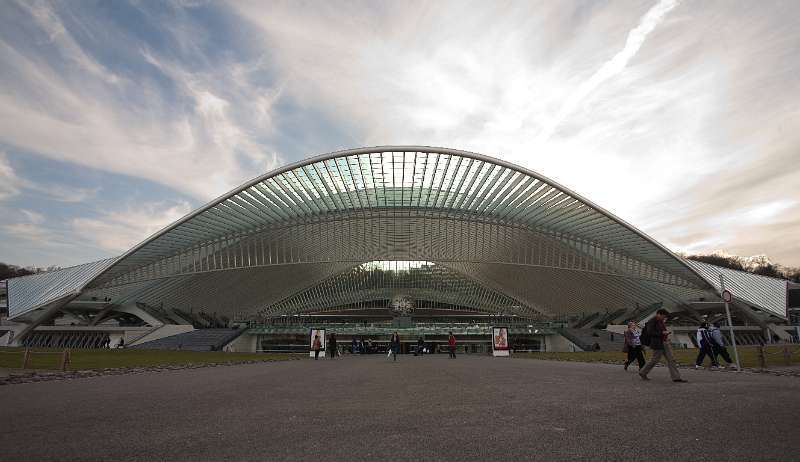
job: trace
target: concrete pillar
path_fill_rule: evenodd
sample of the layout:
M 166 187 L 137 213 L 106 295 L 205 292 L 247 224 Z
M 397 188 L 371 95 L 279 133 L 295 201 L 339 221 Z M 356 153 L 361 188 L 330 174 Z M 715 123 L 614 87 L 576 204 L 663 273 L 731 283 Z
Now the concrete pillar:
M 49 320 L 58 313 L 58 311 L 69 303 L 80 294 L 80 292 L 69 294 L 41 307 L 41 311 L 38 316 L 13 337 L 12 346 L 21 345 L 21 343 L 36 327 Z

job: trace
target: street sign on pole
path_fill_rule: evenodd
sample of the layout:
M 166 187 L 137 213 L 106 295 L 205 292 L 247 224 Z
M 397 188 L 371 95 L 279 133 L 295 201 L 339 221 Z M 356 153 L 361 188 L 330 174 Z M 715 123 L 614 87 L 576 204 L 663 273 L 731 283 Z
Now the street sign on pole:
M 725 303 L 729 303 L 731 302 L 733 297 L 731 292 L 728 290 L 723 290 L 722 293 L 722 298 Z
M 724 275 L 720 274 L 721 291 L 721 295 L 724 302 L 728 325 L 730 334 L 731 342 L 733 348 L 737 371 L 741 371 L 741 367 L 737 348 L 735 338 L 731 315 L 729 307 L 729 303 L 733 300 L 733 294 L 725 288 Z

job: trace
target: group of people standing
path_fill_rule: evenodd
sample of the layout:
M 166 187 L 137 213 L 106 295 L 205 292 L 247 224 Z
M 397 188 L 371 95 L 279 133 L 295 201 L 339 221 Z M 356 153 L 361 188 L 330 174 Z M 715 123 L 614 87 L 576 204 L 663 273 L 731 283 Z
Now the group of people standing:
M 388 356 L 391 356 L 396 362 L 397 358 L 397 354 L 401 353 L 401 341 L 398 332 L 394 332 L 391 337 L 389 344 L 389 349 Z M 338 348 L 336 334 L 332 332 L 328 338 L 327 350 L 331 359 L 340 355 Z M 317 360 L 322 349 L 322 340 L 319 334 L 315 332 L 311 347 L 314 354 L 314 359 Z M 449 357 L 455 360 L 456 341 L 455 337 L 451 331 L 448 338 Z M 417 346 L 416 355 L 421 356 L 425 351 L 425 344 L 424 339 L 421 335 L 417 341 Z M 355 352 L 357 343 L 353 338 L 353 352 Z
M 666 362 L 671 378 L 675 382 L 687 382 L 680 374 L 674 357 L 670 340 L 671 333 L 666 326 L 666 320 L 669 314 L 666 309 L 659 309 L 654 317 L 649 320 L 641 331 L 635 321 L 630 321 L 624 335 L 624 346 L 623 351 L 627 353 L 627 359 L 624 365 L 625 371 L 635 360 L 638 364 L 640 377 L 644 380 L 649 380 L 648 374 L 663 356 Z M 702 323 L 696 334 L 697 345 L 700 350 L 695 364 L 697 369 L 702 366 L 705 356 L 710 356 L 713 366 L 720 367 L 716 357 L 720 354 L 730 366 L 732 363 L 719 328 L 719 323 L 715 323 L 711 329 L 707 323 Z M 645 360 L 643 346 L 648 346 L 653 352 L 652 356 L 649 361 Z
M 397 355 L 400 351 L 401 345 L 399 333 L 395 332 L 390 341 L 390 353 L 396 362 Z M 452 332 L 449 332 L 448 341 L 448 346 L 449 358 L 454 359 L 456 358 L 455 349 L 456 351 L 456 339 Z M 421 356 L 425 350 L 424 339 L 421 335 L 417 341 L 417 352 L 415 355 Z

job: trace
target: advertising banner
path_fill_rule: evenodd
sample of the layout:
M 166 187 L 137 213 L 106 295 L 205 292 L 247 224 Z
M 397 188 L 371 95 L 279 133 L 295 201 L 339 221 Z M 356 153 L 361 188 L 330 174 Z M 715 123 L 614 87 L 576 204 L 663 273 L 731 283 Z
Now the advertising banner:
M 323 357 L 325 356 L 325 350 L 326 340 L 325 329 L 313 329 L 313 327 L 310 331 L 310 338 L 309 342 L 310 348 L 310 357 L 314 358 L 315 352 L 314 345 L 315 337 L 319 335 L 320 349 L 320 356 Z
M 509 356 L 509 348 L 508 327 L 492 327 L 492 346 L 493 356 Z

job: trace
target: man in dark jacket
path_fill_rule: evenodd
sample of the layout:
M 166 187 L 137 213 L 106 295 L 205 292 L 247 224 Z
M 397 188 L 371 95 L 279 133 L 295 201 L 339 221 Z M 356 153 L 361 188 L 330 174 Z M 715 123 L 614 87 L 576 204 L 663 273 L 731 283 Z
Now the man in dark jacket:
M 337 347 L 337 341 L 335 333 L 331 333 L 329 338 L 328 347 L 328 348 L 330 352 L 330 358 L 333 359 L 337 356 L 338 352 Z
M 670 333 L 667 328 L 665 323 L 668 315 L 668 311 L 664 309 L 659 309 L 654 317 L 647 322 L 645 326 L 645 333 L 649 340 L 649 346 L 653 350 L 653 354 L 650 360 L 639 373 L 640 377 L 644 380 L 650 380 L 647 376 L 652 369 L 658 362 L 663 354 L 673 382 L 688 382 L 682 379 L 676 365 L 669 340 Z

